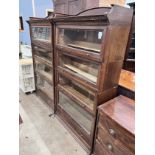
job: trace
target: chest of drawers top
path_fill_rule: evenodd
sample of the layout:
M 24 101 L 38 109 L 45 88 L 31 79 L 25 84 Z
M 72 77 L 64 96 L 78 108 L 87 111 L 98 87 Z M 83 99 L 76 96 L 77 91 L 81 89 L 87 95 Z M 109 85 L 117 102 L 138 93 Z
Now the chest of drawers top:
M 133 135 L 135 135 L 135 104 L 134 100 L 132 100 L 124 96 L 121 95 L 109 101 L 105 104 L 101 105 L 99 108 L 99 113 L 100 115 L 104 114 L 105 115 L 111 120 L 115 122 L 120 126 L 125 129 L 125 130 Z

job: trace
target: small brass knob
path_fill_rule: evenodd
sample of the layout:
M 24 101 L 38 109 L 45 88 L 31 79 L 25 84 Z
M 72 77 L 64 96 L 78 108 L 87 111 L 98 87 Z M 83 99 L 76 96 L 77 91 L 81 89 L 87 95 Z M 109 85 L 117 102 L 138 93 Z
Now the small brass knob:
M 113 129 L 109 129 L 109 132 L 113 137 L 116 136 L 116 133 Z
M 111 144 L 107 144 L 108 150 L 112 151 L 113 150 L 113 146 Z

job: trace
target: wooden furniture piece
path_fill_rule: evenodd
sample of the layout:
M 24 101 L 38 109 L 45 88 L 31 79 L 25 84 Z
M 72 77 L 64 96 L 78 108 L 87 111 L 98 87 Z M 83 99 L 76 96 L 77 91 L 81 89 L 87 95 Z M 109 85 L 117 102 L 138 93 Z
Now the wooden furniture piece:
M 54 3 L 54 11 L 60 13 L 62 13 L 70 15 L 75 15 L 87 9 L 89 9 L 97 7 L 102 7 L 109 6 L 110 8 L 111 4 L 115 4 L 123 6 L 125 5 L 125 0 L 55 0 Z
M 28 20 L 30 30 L 31 44 L 32 48 L 32 52 L 34 67 L 35 82 L 36 90 L 37 95 L 41 97 L 53 110 L 54 108 L 54 53 L 53 55 L 54 47 L 53 42 L 54 38 L 53 31 L 54 30 L 53 25 L 53 21 L 52 19 L 57 17 L 58 18 L 61 16 L 66 16 L 62 14 L 57 14 L 51 13 L 50 16 L 49 16 L 45 18 L 39 18 L 31 17 L 29 21 Z
M 132 26 L 130 32 L 128 43 L 126 50 L 125 58 L 124 62 L 123 69 L 133 72 L 135 72 L 135 2 L 130 3 L 128 4 L 134 11 L 134 13 L 132 22 Z
M 30 20 L 28 21 L 30 29 L 31 44 L 32 50 L 33 59 L 34 65 L 34 71 L 36 88 L 36 92 L 48 105 L 54 109 L 54 88 L 53 86 L 54 82 L 53 77 L 54 79 L 53 72 L 53 47 L 52 43 L 53 39 L 52 34 L 52 26 L 50 22 L 50 19 L 42 18 L 30 18 Z
M 94 155 L 134 155 L 135 149 L 135 105 L 134 100 L 132 100 L 124 96 L 121 95 L 111 100 L 100 106 L 99 105 L 99 110 L 97 120 L 96 131 L 95 142 Z
M 135 97 L 135 73 L 122 69 L 121 72 L 119 81 L 118 94 L 118 95 L 122 95 L 127 96 L 127 97 L 133 99 L 134 101 Z
M 97 8 L 82 12 L 82 13 L 76 16 L 64 18 L 54 18 L 55 28 L 55 54 L 56 72 L 55 76 L 56 88 L 56 98 L 57 114 L 81 141 L 87 149 L 88 152 L 91 152 L 92 145 L 93 141 L 97 106 L 115 97 L 117 93 L 117 88 L 120 74 L 123 62 L 131 24 L 133 12 L 132 10 L 118 6 L 114 6 L 111 8 L 106 7 L 104 8 Z

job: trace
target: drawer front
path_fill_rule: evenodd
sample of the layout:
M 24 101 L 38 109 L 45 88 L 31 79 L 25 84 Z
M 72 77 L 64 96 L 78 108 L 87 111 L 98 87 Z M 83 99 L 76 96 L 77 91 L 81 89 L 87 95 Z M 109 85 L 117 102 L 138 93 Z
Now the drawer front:
M 107 152 L 103 147 L 98 140 L 95 142 L 95 147 L 94 154 L 92 155 L 111 155 L 111 153 Z
M 98 127 L 98 131 L 97 138 L 98 140 L 102 145 L 108 152 L 113 154 L 114 155 L 132 155 L 135 153 L 133 153 L 126 147 L 125 147 L 123 143 L 122 143 L 117 139 L 112 138 L 104 127 L 99 123 Z
M 108 118 L 104 113 L 100 113 L 99 115 L 99 119 L 100 125 L 101 123 L 107 132 L 108 132 L 109 136 L 116 140 L 118 140 L 124 144 L 122 145 L 124 145 L 131 150 L 132 150 L 133 153 L 135 150 L 135 140 L 134 136 L 121 127 L 115 122 Z

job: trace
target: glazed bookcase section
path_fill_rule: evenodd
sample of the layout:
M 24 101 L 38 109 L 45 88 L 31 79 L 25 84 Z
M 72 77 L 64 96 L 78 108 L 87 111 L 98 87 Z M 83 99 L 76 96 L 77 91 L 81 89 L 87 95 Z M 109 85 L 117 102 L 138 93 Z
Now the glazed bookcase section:
M 66 113 L 80 126 L 83 131 L 84 129 L 85 135 L 86 133 L 89 137 L 90 136 L 92 128 L 93 123 L 93 119 L 92 115 L 91 115 L 80 106 L 74 101 L 70 98 L 60 91 L 59 90 L 58 95 L 59 95 L 58 106 L 60 106 L 65 112 Z
M 45 64 L 40 61 L 39 62 L 36 58 L 35 63 L 35 70 L 37 74 L 38 74 L 47 81 L 51 84 L 53 84 L 53 71 L 51 67 Z
M 104 30 L 102 29 L 98 29 L 97 27 L 93 29 L 93 27 L 90 27 L 89 29 L 86 27 L 81 26 L 81 27 L 72 26 L 72 28 L 58 28 L 57 32 L 58 32 L 57 44 L 63 46 L 67 46 L 65 47 L 77 49 L 84 50 L 84 52 L 90 52 L 99 54 L 101 50 L 101 46 L 102 40 L 104 37 Z
M 51 40 L 51 27 L 49 26 L 32 26 L 31 30 L 32 28 L 32 40 L 42 41 L 45 42 L 49 42 L 50 44 Z
M 48 62 L 52 64 L 52 60 L 53 58 L 52 54 L 50 50 L 45 50 L 45 49 L 38 46 L 33 46 L 35 55 L 36 55 L 45 59 L 48 61 L 49 61 L 51 62 Z
M 53 85 L 51 85 L 47 80 L 46 82 L 45 78 L 43 78 L 40 74 L 36 73 L 36 84 L 37 90 L 39 90 L 45 94 L 43 95 L 45 95 L 53 101 L 54 97 L 53 90 Z
M 59 75 L 59 82 L 58 89 L 62 91 L 69 97 L 70 97 L 77 102 L 77 104 L 83 108 L 85 110 L 91 114 L 94 114 L 95 110 L 95 93 L 85 87 L 80 84 L 79 84 L 74 81 Z
M 92 151 L 93 142 L 96 119 L 97 107 L 107 101 L 116 96 L 119 77 L 122 66 L 127 43 L 133 14 L 132 10 L 118 6 L 115 6 L 108 9 L 106 8 L 96 8 L 85 11 L 75 16 L 71 16 L 66 18 L 54 18 L 55 26 L 55 32 L 56 36 L 55 40 L 56 70 L 56 102 L 58 114 L 70 128 L 74 131 L 77 136 L 90 152 Z M 84 130 L 86 132 L 79 132 Z
M 73 57 L 66 55 L 63 55 L 59 56 L 59 66 L 77 76 L 84 79 L 88 79 L 86 80 L 89 81 L 95 84 L 97 83 L 98 72 L 99 64 L 96 62 L 94 62 L 78 58 L 79 57 Z
M 33 49 L 34 54 L 34 58 L 37 63 L 39 62 L 48 66 L 52 68 L 53 65 L 52 60 L 53 60 L 52 57 L 53 57 L 51 51 L 46 50 L 37 46 L 35 46 L 33 47 L 34 51 Z

